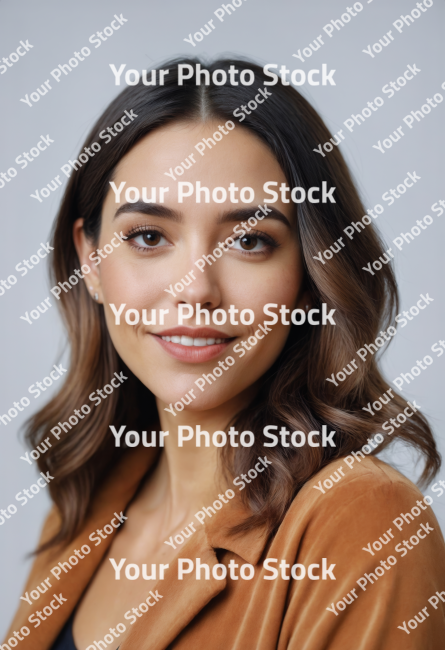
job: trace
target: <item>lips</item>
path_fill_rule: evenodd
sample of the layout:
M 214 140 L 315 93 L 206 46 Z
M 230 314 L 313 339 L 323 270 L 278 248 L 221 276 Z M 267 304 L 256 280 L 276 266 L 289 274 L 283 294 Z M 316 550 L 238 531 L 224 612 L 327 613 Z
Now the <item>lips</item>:
M 235 338 L 229 336 L 225 333 L 209 328 L 176 327 L 156 333 L 151 333 L 168 354 L 178 360 L 196 363 L 204 362 L 219 356 Z

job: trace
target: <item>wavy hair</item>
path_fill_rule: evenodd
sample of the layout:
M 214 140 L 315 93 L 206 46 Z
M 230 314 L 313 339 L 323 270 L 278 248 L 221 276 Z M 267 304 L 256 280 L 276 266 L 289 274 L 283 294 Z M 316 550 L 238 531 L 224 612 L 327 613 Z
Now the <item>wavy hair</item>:
M 380 373 L 375 355 L 370 355 L 337 386 L 325 379 L 349 366 L 358 349 L 371 342 L 392 323 L 398 308 L 397 286 L 390 262 L 373 276 L 362 269 L 364 262 L 382 257 L 385 247 L 371 223 L 325 265 L 313 259 L 321 251 L 325 251 L 345 233 L 343 229 L 366 214 L 338 146 L 323 158 L 312 150 L 332 137 L 319 115 L 295 88 L 277 83 L 266 101 L 242 121 L 242 128 L 248 129 L 263 141 L 275 155 L 291 187 L 336 186 L 336 203 L 296 205 L 297 233 L 304 263 L 305 279 L 315 308 L 324 302 L 335 309 L 336 327 L 292 327 L 283 351 L 262 379 L 258 396 L 229 424 L 256 433 L 254 446 L 221 449 L 224 470 L 233 476 L 246 473 L 264 450 L 263 427 L 272 424 L 292 430 L 321 430 L 322 425 L 336 431 L 336 447 L 267 447 L 267 455 L 274 463 L 241 493 L 252 514 L 242 526 L 243 530 L 266 523 L 271 532 L 276 530 L 295 495 L 310 478 L 329 462 L 358 450 L 391 418 L 396 418 L 407 404 L 398 394 L 372 416 L 361 407 L 377 400 L 389 387 Z M 38 460 L 40 471 L 50 470 L 55 477 L 48 488 L 61 516 L 61 530 L 44 546 L 70 541 L 83 523 L 95 490 L 123 452 L 116 449 L 108 428 L 110 423 L 130 425 L 132 429 L 147 428 L 146 413 L 153 412 L 152 427 L 159 422 L 153 395 L 122 362 L 111 343 L 102 308 L 92 300 L 83 282 L 60 296 L 60 306 L 71 344 L 71 360 L 68 375 L 58 394 L 27 422 L 27 440 L 34 448 L 43 441 L 51 429 L 67 419 L 88 400 L 90 394 L 108 383 L 114 372 L 123 370 L 129 379 L 60 438 Z M 248 103 L 268 79 L 261 68 L 247 61 L 225 59 L 206 65 L 198 59 L 177 59 L 163 65 L 170 70 L 163 85 L 145 86 L 142 81 L 123 90 L 97 121 L 81 149 L 101 140 L 99 134 L 121 118 L 125 110 L 133 110 L 138 117 L 70 177 L 53 230 L 52 282 L 65 282 L 80 265 L 73 241 L 73 223 L 83 217 L 85 234 L 96 242 L 100 231 L 102 207 L 115 167 L 137 142 L 158 127 L 180 120 L 231 119 L 235 108 Z M 424 457 L 423 483 L 431 479 L 440 467 L 440 459 L 429 424 L 418 411 L 376 449 L 375 454 L 397 438 L 416 448 Z M 178 86 L 179 64 L 200 65 L 211 73 L 217 69 L 229 70 L 229 66 L 255 71 L 255 86 L 196 85 L 194 77 Z

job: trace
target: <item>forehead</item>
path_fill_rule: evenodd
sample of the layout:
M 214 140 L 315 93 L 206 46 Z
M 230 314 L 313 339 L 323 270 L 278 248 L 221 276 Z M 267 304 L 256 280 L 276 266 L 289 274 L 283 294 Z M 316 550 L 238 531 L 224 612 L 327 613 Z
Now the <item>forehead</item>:
M 237 187 L 250 186 L 256 190 L 267 181 L 285 182 L 285 177 L 277 160 L 266 144 L 250 131 L 235 121 L 235 128 L 227 130 L 222 119 L 205 122 L 176 122 L 157 129 L 142 139 L 119 163 L 114 176 L 117 180 L 131 182 L 132 185 L 170 186 L 169 198 L 175 196 L 176 182 L 181 181 L 194 183 L 198 180 L 204 185 L 211 188 L 221 186 L 228 187 L 232 181 Z M 167 175 L 166 171 L 172 173 L 177 181 Z M 223 127 L 226 134 L 222 132 L 219 126 Z

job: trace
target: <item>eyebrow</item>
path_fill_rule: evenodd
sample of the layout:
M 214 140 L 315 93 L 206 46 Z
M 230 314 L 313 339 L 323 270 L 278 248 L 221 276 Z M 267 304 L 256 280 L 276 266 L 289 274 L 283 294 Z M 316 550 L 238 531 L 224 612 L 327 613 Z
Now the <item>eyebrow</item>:
M 260 212 L 260 216 L 266 219 L 271 219 L 279 221 L 286 225 L 291 230 L 291 224 L 284 214 L 275 208 L 273 208 L 268 205 L 267 207 L 268 211 L 266 215 L 256 205 L 256 208 L 248 208 L 236 209 L 225 212 L 218 221 L 219 224 L 223 223 L 247 220 L 248 218 L 254 216 L 255 212 Z
M 119 207 L 114 216 L 113 219 L 115 219 L 123 213 L 133 213 L 135 212 L 144 214 L 150 216 L 165 218 L 178 222 L 182 222 L 182 214 L 175 211 L 162 205 L 155 203 L 147 203 L 140 201 L 133 203 L 126 203 Z
M 151 216 L 169 219 L 178 223 L 183 221 L 182 214 L 165 206 L 155 203 L 147 203 L 140 201 L 133 203 L 126 203 L 120 206 L 113 217 L 115 219 L 123 213 L 132 213 L 136 212 Z M 291 229 L 291 224 L 285 215 L 275 208 L 267 206 L 269 212 L 265 215 L 259 208 L 244 208 L 227 211 L 218 219 L 218 224 L 233 222 L 240 222 L 254 216 L 255 212 L 259 212 L 262 217 L 266 219 L 271 219 L 279 221 Z

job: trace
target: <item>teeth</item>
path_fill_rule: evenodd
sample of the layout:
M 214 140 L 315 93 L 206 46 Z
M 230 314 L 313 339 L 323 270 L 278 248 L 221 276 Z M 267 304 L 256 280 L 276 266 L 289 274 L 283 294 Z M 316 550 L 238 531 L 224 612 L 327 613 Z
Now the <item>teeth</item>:
M 195 338 L 187 336 L 162 336 L 161 338 L 167 342 L 171 342 L 182 345 L 188 347 L 201 347 L 219 344 L 223 343 L 225 339 L 219 338 Z

